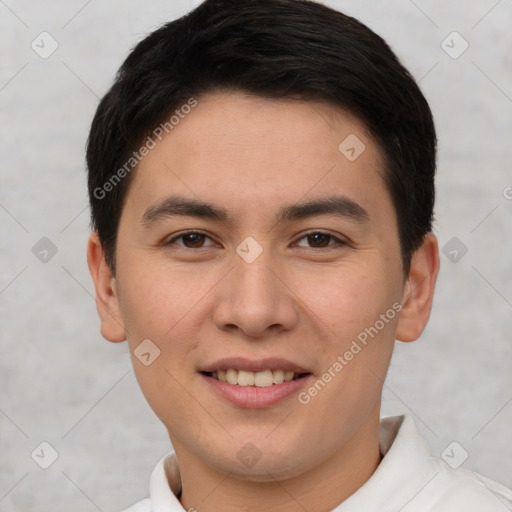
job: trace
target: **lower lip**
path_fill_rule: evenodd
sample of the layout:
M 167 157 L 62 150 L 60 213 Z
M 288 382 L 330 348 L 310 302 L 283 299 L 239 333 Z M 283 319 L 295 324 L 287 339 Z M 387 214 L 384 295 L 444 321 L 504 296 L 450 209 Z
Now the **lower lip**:
M 204 374 L 200 374 L 218 395 L 228 400 L 236 406 L 251 409 L 263 408 L 272 406 L 291 395 L 298 393 L 300 389 L 306 385 L 312 375 L 310 374 L 297 379 L 266 387 L 246 386 L 233 385 L 219 380 Z

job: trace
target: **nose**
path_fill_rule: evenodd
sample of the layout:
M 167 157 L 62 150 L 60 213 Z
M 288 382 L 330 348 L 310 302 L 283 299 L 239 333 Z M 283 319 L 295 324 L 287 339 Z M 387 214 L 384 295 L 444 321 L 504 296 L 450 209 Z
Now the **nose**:
M 254 262 L 248 263 L 238 256 L 234 257 L 234 267 L 222 281 L 218 293 L 216 306 L 214 310 L 214 323 L 220 330 L 234 332 L 238 331 L 247 337 L 260 338 L 283 331 L 291 330 L 297 324 L 299 311 L 297 299 L 292 289 L 292 283 L 288 283 L 283 269 L 272 263 L 271 258 L 266 256 L 264 251 Z

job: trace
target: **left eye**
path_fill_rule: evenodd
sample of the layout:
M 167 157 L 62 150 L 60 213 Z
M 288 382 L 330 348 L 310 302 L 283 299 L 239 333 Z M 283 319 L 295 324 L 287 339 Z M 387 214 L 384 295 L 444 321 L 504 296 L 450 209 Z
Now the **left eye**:
M 312 232 L 303 236 L 300 240 L 306 240 L 310 244 L 309 247 L 316 248 L 322 248 L 338 244 L 344 244 L 340 239 L 329 233 L 319 232 Z M 330 242 L 335 241 L 332 243 Z M 301 246 L 300 244 L 297 245 Z

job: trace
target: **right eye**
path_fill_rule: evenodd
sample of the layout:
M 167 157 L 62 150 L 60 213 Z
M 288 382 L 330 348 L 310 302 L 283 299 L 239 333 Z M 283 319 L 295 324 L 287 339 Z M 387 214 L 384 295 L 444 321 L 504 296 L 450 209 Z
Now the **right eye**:
M 194 249 L 198 249 L 209 246 L 215 245 L 212 240 L 205 234 L 201 232 L 195 231 L 188 231 L 177 235 L 170 239 L 164 242 L 163 245 L 166 247 L 173 245 L 177 245 L 181 248 Z M 209 240 L 213 243 L 204 246 L 205 240 Z M 177 243 L 175 242 L 181 239 L 181 243 Z

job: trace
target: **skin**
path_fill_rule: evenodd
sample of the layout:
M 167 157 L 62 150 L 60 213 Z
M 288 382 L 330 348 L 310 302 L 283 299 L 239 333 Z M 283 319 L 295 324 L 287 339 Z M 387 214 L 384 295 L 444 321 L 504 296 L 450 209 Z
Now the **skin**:
M 94 281 L 103 337 L 113 342 L 128 341 L 136 377 L 147 400 L 166 427 L 179 461 L 183 490 L 180 500 L 184 507 L 207 511 L 329 511 L 352 494 L 368 480 L 381 460 L 378 437 L 381 394 L 395 340 L 412 341 L 420 335 L 429 318 L 439 263 L 437 239 L 430 233 L 413 256 L 410 273 L 403 275 L 395 210 L 384 183 L 381 152 L 357 118 L 326 103 L 268 100 L 246 94 L 225 92 L 202 96 L 197 106 L 140 163 L 126 198 L 119 225 L 115 277 L 108 267 L 96 232 L 89 237 L 88 264 Z M 212 391 L 198 370 L 224 357 L 237 356 L 253 359 L 282 356 L 311 372 L 306 390 L 350 347 L 352 341 L 398 301 L 404 308 L 306 405 L 299 403 L 296 393 L 269 407 L 257 409 L 239 408 Z M 277 223 L 276 214 L 282 206 L 335 195 L 348 197 L 367 211 L 368 220 L 326 214 Z M 145 212 L 173 193 L 226 208 L 229 218 L 223 221 L 185 216 L 163 217 L 147 227 L 141 221 Z M 160 356 L 147 367 L 132 355 L 143 339 L 149 339 L 161 350 Z M 349 161 L 337 148 L 349 134 L 355 134 L 366 146 L 357 160 Z M 247 236 L 255 238 L 263 252 L 253 263 L 246 263 L 235 250 Z M 252 467 L 242 465 L 236 454 L 249 441 L 257 447 L 262 458 Z M 185 230 L 198 230 L 208 237 L 183 238 L 164 244 Z M 328 231 L 342 242 L 332 238 L 304 236 L 310 230 Z

